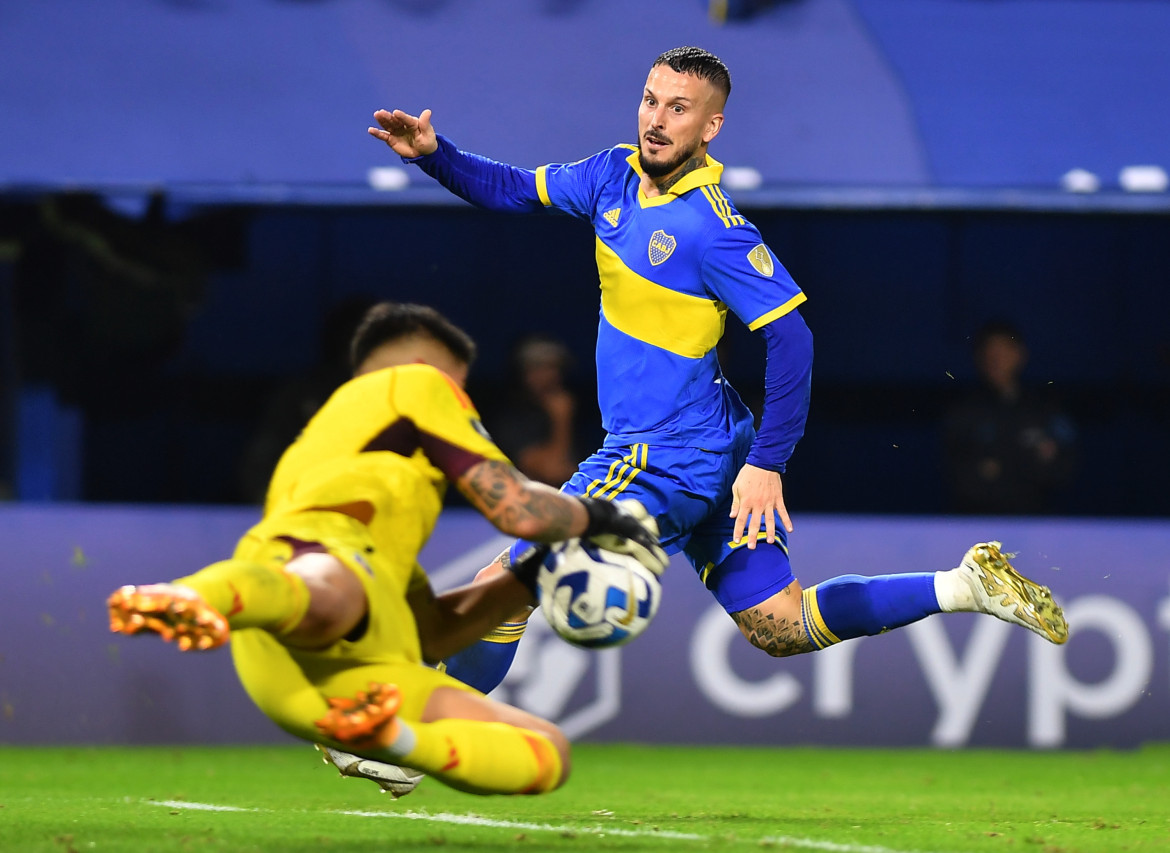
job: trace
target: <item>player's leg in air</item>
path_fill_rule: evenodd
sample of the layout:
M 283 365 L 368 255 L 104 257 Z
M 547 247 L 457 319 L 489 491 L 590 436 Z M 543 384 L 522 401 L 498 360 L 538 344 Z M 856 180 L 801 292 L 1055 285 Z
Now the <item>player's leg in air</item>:
M 232 654 L 242 683 L 261 710 L 289 733 L 337 751 L 423 771 L 460 790 L 475 793 L 541 793 L 555 789 L 568 778 L 569 742 L 555 726 L 526 712 L 493 701 L 419 662 L 418 639 L 408 606 L 400 592 L 392 597 L 377 579 L 384 566 L 367 541 L 357 551 L 360 561 L 342 559 L 342 550 L 273 539 L 249 550 L 242 544 L 234 557 L 171 583 L 122 587 L 109 597 L 111 629 L 124 634 L 154 633 L 186 650 L 212 649 L 232 639 Z
M 1021 575 L 1013 568 L 997 542 L 978 543 L 967 551 L 957 568 L 935 572 L 891 574 L 868 577 L 852 574 L 835 577 L 804 590 L 792 574 L 783 528 L 777 524 L 775 543 L 767 543 L 762 532 L 755 548 L 726 546 L 729 528 L 726 509 L 698 530 L 687 553 L 698 566 L 706 565 L 705 582 L 748 640 L 755 646 L 776 657 L 815 651 L 848 639 L 879 634 L 941 612 L 981 612 L 1027 628 L 1056 644 L 1067 641 L 1068 626 L 1049 589 Z

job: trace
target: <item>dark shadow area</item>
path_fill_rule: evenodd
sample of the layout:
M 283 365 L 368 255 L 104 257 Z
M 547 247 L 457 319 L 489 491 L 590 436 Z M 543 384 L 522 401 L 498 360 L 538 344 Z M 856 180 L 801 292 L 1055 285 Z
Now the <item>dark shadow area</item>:
M 60 406 L 76 408 L 81 424 L 78 498 L 96 501 L 220 503 L 255 502 L 266 470 L 300 417 L 315 406 L 294 392 L 296 413 L 279 435 L 267 425 L 279 396 L 302 380 L 314 386 L 315 401 L 343 374 L 323 377 L 331 319 L 362 298 L 431 303 L 476 337 L 482 351 L 468 386 L 490 429 L 520 408 L 513 346 L 536 331 L 563 345 L 574 364 L 566 380 L 573 399 L 574 455 L 600 444 L 592 352 L 599 308 L 593 239 L 587 228 L 565 217 L 508 217 L 460 207 L 208 207 L 175 221 L 160 196 L 134 216 L 108 209 L 96 197 L 68 196 L 0 204 L 0 239 L 8 248 L 9 388 L 14 412 L 29 387 L 51 387 Z M 936 513 L 957 511 L 948 485 L 944 427 L 948 412 L 977 385 L 970 340 L 987 320 L 1007 316 L 1026 332 L 1030 356 L 1023 375 L 1028 383 L 1055 395 L 1077 430 L 1079 462 L 1046 511 L 1064 514 L 1154 516 L 1170 513 L 1170 324 L 1170 217 L 1159 214 L 1075 214 L 998 211 L 815 211 L 745 210 L 809 297 L 801 311 L 816 336 L 813 399 L 808 426 L 789 467 L 786 486 L 792 512 Z M 760 339 L 730 315 L 720 353 L 726 376 L 758 413 L 765 360 Z M 4 424 L 16 444 L 21 437 L 13 415 Z M 257 436 L 268 430 L 266 450 L 256 451 Z M 18 470 L 19 446 L 5 470 Z

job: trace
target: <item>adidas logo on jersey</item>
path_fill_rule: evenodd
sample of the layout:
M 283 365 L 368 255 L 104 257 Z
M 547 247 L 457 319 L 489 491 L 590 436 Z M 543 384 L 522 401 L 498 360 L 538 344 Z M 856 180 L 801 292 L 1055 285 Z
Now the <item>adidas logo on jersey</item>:
M 616 227 L 620 216 L 620 208 L 615 208 L 603 213 L 603 217 L 612 227 Z

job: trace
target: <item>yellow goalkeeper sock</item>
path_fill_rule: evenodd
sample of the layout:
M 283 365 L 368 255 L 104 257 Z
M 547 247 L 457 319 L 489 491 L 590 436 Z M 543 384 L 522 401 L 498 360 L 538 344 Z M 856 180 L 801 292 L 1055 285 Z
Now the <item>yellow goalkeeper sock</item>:
M 225 617 L 232 629 L 257 627 L 284 634 L 299 625 L 309 606 L 308 588 L 302 578 L 279 567 L 232 559 L 212 564 L 192 575 L 177 579 L 174 583 L 194 590 L 212 607 Z
M 432 723 L 408 722 L 398 719 L 398 737 L 389 748 L 394 760 L 423 771 L 458 790 L 479 794 L 537 794 L 552 791 L 564 781 L 565 770 L 557 749 L 546 736 L 537 732 L 503 723 L 456 719 L 444 719 Z

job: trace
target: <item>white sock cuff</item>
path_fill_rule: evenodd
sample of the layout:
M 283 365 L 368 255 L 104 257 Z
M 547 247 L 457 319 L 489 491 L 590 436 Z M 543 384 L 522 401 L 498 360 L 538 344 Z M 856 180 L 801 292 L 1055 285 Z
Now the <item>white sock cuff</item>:
M 386 747 L 385 751 L 394 761 L 400 761 L 413 752 L 417 744 L 417 735 L 405 721 L 398 719 L 398 735 L 393 743 Z
M 971 611 L 975 609 L 975 599 L 961 568 L 936 572 L 934 576 L 934 588 L 940 609 L 944 612 L 954 612 Z

